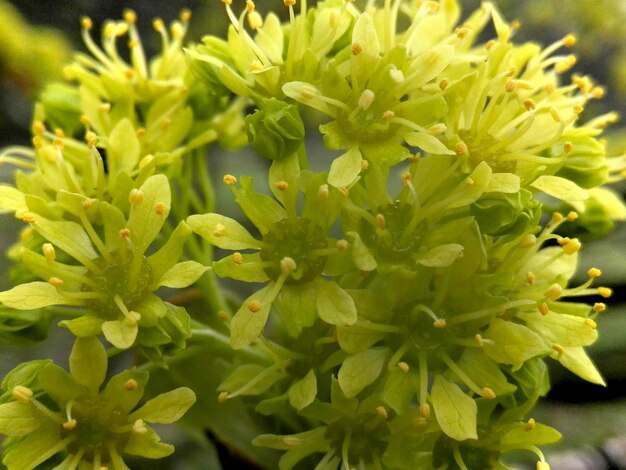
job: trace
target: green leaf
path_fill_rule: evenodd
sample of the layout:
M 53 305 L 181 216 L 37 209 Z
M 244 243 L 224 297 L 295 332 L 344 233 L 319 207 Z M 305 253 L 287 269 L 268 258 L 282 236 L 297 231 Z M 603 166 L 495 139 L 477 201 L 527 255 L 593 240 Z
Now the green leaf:
M 244 347 L 253 341 L 262 333 L 268 318 L 273 299 L 270 297 L 274 288 L 274 283 L 267 284 L 267 286 L 248 297 L 243 303 L 232 319 L 230 324 L 231 334 L 231 346 L 235 349 L 239 349 Z M 255 307 L 259 307 L 258 311 Z
M 209 268 L 195 261 L 184 261 L 173 266 L 166 272 L 163 275 L 156 285 L 160 286 L 174 288 L 182 288 L 187 287 L 196 282 Z
M 510 173 L 492 173 L 487 187 L 486 192 L 498 192 L 503 193 L 512 194 L 516 193 L 520 191 L 520 177 L 514 174 Z
M 338 373 L 338 381 L 340 386 L 346 397 L 350 398 L 355 396 L 367 386 L 373 383 L 380 375 L 389 353 L 389 349 L 380 347 L 365 350 L 350 356 L 344 360 Z
M 357 311 L 353 300 L 335 281 L 327 281 L 317 277 L 314 281 L 317 292 L 316 299 L 316 306 L 319 317 L 327 323 L 335 325 L 350 325 L 355 323 L 357 319 Z
M 518 387 L 508 382 L 506 377 L 497 364 L 492 361 L 483 351 L 476 349 L 466 348 L 457 363 L 460 369 L 464 371 L 472 381 L 481 387 L 488 387 L 492 389 L 497 396 L 505 395 L 514 392 Z
M 138 331 L 138 324 L 128 324 L 125 319 L 120 320 L 106 321 L 102 323 L 102 331 L 106 339 L 114 346 L 121 349 L 128 349 L 134 344 Z
M 295 338 L 300 334 L 303 328 L 312 326 L 317 318 L 316 299 L 316 291 L 315 286 L 310 283 L 306 283 L 300 286 L 292 286 L 294 285 L 283 286 L 274 304 L 277 308 L 281 315 L 281 319 L 288 333 Z
M 24 194 L 20 190 L 8 185 L 0 184 L 0 214 L 22 211 L 29 211 Z
M 136 407 L 144 393 L 144 389 L 149 377 L 148 372 L 142 371 L 137 371 L 134 367 L 115 375 L 109 380 L 101 394 L 101 397 L 106 400 L 117 410 L 123 413 L 128 413 Z M 126 385 L 130 379 L 136 381 L 136 387 L 127 387 Z
M 410 146 L 417 147 L 430 154 L 441 155 L 455 155 L 454 151 L 449 149 L 436 137 L 430 134 L 419 132 L 411 132 L 404 135 L 405 140 Z
M 589 198 L 588 192 L 581 188 L 575 183 L 567 179 L 551 175 L 542 175 L 532 182 L 531 186 L 555 198 L 566 201 L 582 201 Z
M 410 371 L 406 373 L 396 366 L 386 374 L 387 378 L 381 396 L 382 401 L 399 414 L 405 413 L 408 409 L 414 397 L 417 383 L 417 379 L 414 374 Z
M 39 372 L 48 365 L 52 363 L 52 360 L 47 359 L 45 360 L 35 360 L 26 362 L 18 365 L 8 373 L 6 375 L 2 381 L 1 386 L 2 390 L 10 394 L 15 386 L 20 385 L 32 388 L 32 384 L 36 382 Z
M 162 174 L 150 176 L 139 189 L 143 194 L 143 201 L 139 204 L 131 204 L 127 227 L 131 232 L 131 240 L 134 247 L 135 255 L 140 255 L 144 253 L 159 233 L 169 213 L 171 204 L 171 192 L 168 178 Z
M 510 429 L 501 437 L 499 444 L 504 447 L 509 447 L 513 449 L 527 448 L 529 446 L 541 446 L 551 444 L 559 441 L 562 437 L 561 433 L 552 427 L 537 423 L 529 430 L 528 423 L 514 423 Z
M 27 435 L 4 453 L 2 462 L 11 470 L 31 470 L 63 450 L 59 445 L 61 442 L 58 423 L 50 423 Z
M 606 386 L 606 383 L 601 375 L 585 351 L 583 347 L 565 347 L 563 353 L 557 355 L 556 359 L 565 367 L 583 379 L 592 383 L 599 385 Z
M 77 299 L 69 299 L 61 294 L 54 286 L 46 282 L 38 281 L 19 285 L 7 291 L 0 292 L 0 302 L 8 307 L 20 310 L 32 310 L 54 305 L 81 305 L 85 302 Z
M 593 322 L 589 321 L 587 318 L 558 313 L 550 311 L 545 316 L 538 312 L 521 312 L 516 316 L 525 321 L 527 326 L 551 343 L 557 343 L 565 347 L 588 346 L 595 342 L 598 337 L 598 333 Z
M 182 256 L 184 244 L 192 232 L 191 228 L 182 220 L 174 230 L 164 245 L 155 253 L 147 258 L 150 265 L 153 279 L 160 279 L 166 271 L 170 269 Z
M 55 364 L 50 364 L 42 369 L 38 377 L 41 386 L 49 397 L 57 403 L 62 408 L 70 401 L 78 398 L 84 395 L 89 390 L 83 385 L 79 384 L 73 376 L 65 370 Z
M 16 401 L 0 404 L 0 433 L 9 436 L 21 436 L 31 433 L 36 430 L 47 421 L 46 417 L 37 411 L 35 407 L 29 403 L 24 403 Z
M 241 176 L 238 188 L 233 185 L 233 191 L 235 195 L 235 200 L 247 217 L 258 229 L 262 234 L 266 234 L 271 228 L 274 225 L 287 217 L 285 209 L 279 203 L 269 196 L 257 193 L 254 189 L 253 184 L 253 178 L 245 176 Z
M 219 391 L 225 391 L 231 393 L 235 393 L 238 395 L 259 395 L 263 393 L 280 380 L 286 377 L 285 373 L 275 368 L 263 366 L 258 364 L 245 364 L 237 367 L 216 389 Z
M 464 248 L 461 244 L 445 244 L 437 246 L 418 256 L 417 260 L 421 265 L 429 267 L 446 267 L 450 265 L 455 261 L 462 256 Z
M 98 255 L 94 249 L 88 235 L 81 225 L 74 222 L 64 221 L 52 221 L 34 213 L 34 219 L 33 226 L 42 236 L 53 244 L 67 253 L 83 264 L 88 266 L 90 261 L 98 257 Z
M 102 332 L 102 328 L 103 320 L 95 315 L 91 314 L 86 314 L 76 318 L 59 322 L 59 326 L 67 328 L 74 336 L 81 337 L 85 337 L 96 336 Z
M 450 437 L 458 441 L 463 441 L 469 439 L 477 439 L 477 406 L 475 401 L 461 390 L 461 388 L 454 383 L 449 381 L 440 375 L 436 375 L 433 384 L 430 397 L 433 408 L 438 422 L 443 432 Z
M 188 216 L 187 223 L 195 233 L 201 236 L 212 244 L 220 248 L 234 250 L 259 248 L 259 244 L 243 226 L 233 219 L 214 213 Z
M 89 338 L 77 338 L 72 349 L 69 360 L 70 369 L 70 373 L 77 383 L 88 387 L 92 392 L 97 392 L 103 382 L 106 375 L 108 360 L 106 351 L 100 341 L 95 337 Z
M 259 252 L 227 256 L 218 261 L 212 263 L 212 267 L 215 273 L 220 277 L 226 277 L 245 282 L 266 282 L 270 280 L 262 266 L 262 262 Z M 241 263 L 235 261 L 239 257 L 237 256 L 241 255 Z
M 133 421 L 140 418 L 146 422 L 168 424 L 179 420 L 196 401 L 195 393 L 190 389 L 186 387 L 182 387 L 159 395 L 145 403 L 142 407 L 129 415 L 129 420 Z
M 352 231 L 346 232 L 346 236 L 352 240 L 352 258 L 354 263 L 357 268 L 363 271 L 374 271 L 377 267 L 377 263 L 374 257 L 367 247 L 362 241 L 358 232 Z
M 117 123 L 109 136 L 107 148 L 107 160 L 110 174 L 115 175 L 120 172 L 131 173 L 138 164 L 140 155 L 140 143 L 132 123 L 128 118 L 124 118 Z
M 361 153 L 357 147 L 352 147 L 342 155 L 334 159 L 331 165 L 328 178 L 328 183 L 335 187 L 346 187 L 355 181 L 361 171 L 361 167 L 362 157 Z
M 298 412 L 313 402 L 317 394 L 317 379 L 313 369 L 311 369 L 305 376 L 305 377 L 291 385 L 288 392 L 289 402 Z
M 149 427 L 146 427 L 146 433 L 130 433 L 130 437 L 124 449 L 125 454 L 135 455 L 146 458 L 153 459 L 159 459 L 171 455 L 175 449 L 171 444 L 162 443 L 160 438 L 156 432 Z
M 495 362 L 503 364 L 512 364 L 515 371 L 527 360 L 537 356 L 547 354 L 552 351 L 537 333 L 522 325 L 496 318 L 491 323 L 488 329 L 483 336 L 491 341 L 484 345 L 484 350 Z

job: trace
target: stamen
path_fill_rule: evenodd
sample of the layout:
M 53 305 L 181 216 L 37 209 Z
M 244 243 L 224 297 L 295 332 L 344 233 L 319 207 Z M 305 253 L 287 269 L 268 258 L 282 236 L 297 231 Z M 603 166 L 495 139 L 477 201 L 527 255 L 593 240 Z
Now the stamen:
M 133 391 L 137 389 L 138 385 L 138 382 L 134 379 L 128 379 L 124 384 L 124 386 L 125 390 L 129 391 Z
M 227 175 L 224 175 L 223 180 L 224 183 L 229 186 L 234 186 L 237 182 L 237 178 L 234 176 L 229 174 L 225 174 Z
M 379 406 L 375 409 L 378 417 L 384 420 L 387 420 L 388 418 L 388 413 L 385 407 L 383 406 Z

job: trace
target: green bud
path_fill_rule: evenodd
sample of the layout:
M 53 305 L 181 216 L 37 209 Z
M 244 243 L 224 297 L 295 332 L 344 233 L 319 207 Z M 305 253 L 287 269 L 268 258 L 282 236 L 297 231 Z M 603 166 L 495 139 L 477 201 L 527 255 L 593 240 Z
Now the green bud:
M 255 113 L 247 116 L 245 122 L 248 140 L 257 154 L 271 160 L 280 160 L 294 153 L 300 146 L 304 140 L 305 130 L 297 106 L 272 98 L 263 102 Z

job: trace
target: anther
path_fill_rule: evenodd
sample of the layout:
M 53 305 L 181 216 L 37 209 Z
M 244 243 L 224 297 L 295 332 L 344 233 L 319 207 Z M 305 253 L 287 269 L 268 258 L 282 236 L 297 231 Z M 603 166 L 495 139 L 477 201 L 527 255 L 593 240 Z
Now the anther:
M 223 3 L 228 6 L 230 6 L 232 4 L 232 0 L 221 0 L 222 2 Z
M 91 148 L 95 147 L 95 146 L 97 142 L 97 136 L 94 132 L 90 131 L 87 131 L 85 135 L 85 140 L 88 146 Z
M 601 276 L 602 275 L 602 271 L 600 269 L 591 267 L 587 272 L 587 275 L 591 278 L 596 278 Z
M 82 208 L 86 210 L 88 210 L 92 208 L 94 204 L 95 200 L 91 198 L 90 198 L 83 200 L 83 202 L 81 204 Z
M 366 89 L 361 93 L 361 94 L 358 101 L 358 105 L 364 110 L 365 110 L 369 109 L 375 98 L 375 94 L 372 90 Z
M 118 235 L 121 240 L 129 240 L 131 236 L 131 233 L 130 229 L 126 228 L 122 229 L 118 232 Z
M 129 196 L 129 203 L 133 206 L 138 206 L 142 204 L 144 200 L 144 193 L 140 190 L 135 188 L 130 191 Z
M 488 398 L 486 399 L 492 400 L 496 398 L 496 395 L 494 391 L 489 387 L 482 387 L 483 397 Z
M 223 224 L 219 223 L 217 223 L 214 228 L 213 232 L 212 232 L 214 236 L 219 237 L 220 237 L 224 236 L 226 232 L 226 228 Z
M 141 318 L 141 314 L 137 312 L 133 311 L 132 311 L 125 317 L 124 322 L 127 326 L 129 326 L 133 327 L 137 325 Z
M 576 44 L 577 40 L 575 36 L 572 34 L 567 34 L 562 40 L 563 45 L 566 47 L 572 47 Z
M 234 186 L 237 182 L 237 180 L 235 176 L 229 174 L 225 174 L 227 175 L 224 175 L 223 180 L 224 183 L 229 186 Z
M 605 287 L 598 287 L 597 289 L 597 293 L 601 296 L 605 298 L 607 298 L 611 297 L 613 292 L 611 288 Z
M 393 82 L 398 84 L 403 82 L 405 78 L 405 77 L 402 71 L 398 69 L 394 68 L 393 68 L 389 70 L 389 75 L 391 79 Z
M 140 170 L 144 169 L 147 166 L 154 161 L 155 157 L 154 156 L 149 154 L 142 158 L 139 163 L 138 166 Z
M 523 104 L 527 111 L 531 111 L 535 109 L 536 109 L 536 104 L 533 100 L 529 98 L 530 99 L 525 99 L 523 102 Z
M 128 391 L 132 391 L 136 390 L 138 386 L 138 382 L 134 379 L 128 379 L 124 384 L 124 389 Z
M 489 50 L 496 44 L 496 41 L 493 39 L 489 40 L 485 43 L 485 47 L 488 51 Z
M 446 328 L 447 324 L 447 323 L 445 319 L 438 319 L 433 322 L 433 325 L 435 328 L 442 329 Z
M 445 91 L 449 84 L 449 79 L 445 78 L 441 80 L 438 85 L 441 91 Z
M 363 50 L 363 48 L 361 44 L 357 43 L 353 43 L 351 47 L 351 51 L 352 55 L 359 55 Z
M 134 423 L 132 427 L 132 431 L 137 434 L 143 434 L 147 433 L 147 428 L 144 423 L 145 422 L 141 419 L 137 419 Z
M 465 38 L 470 31 L 471 30 L 467 27 L 461 27 L 456 30 L 456 36 L 460 39 L 461 39 Z
M 563 146 L 564 151 L 566 154 L 570 154 L 573 152 L 574 148 L 573 144 L 570 142 L 566 142 Z
M 535 235 L 531 234 L 527 234 L 523 236 L 520 242 L 520 246 L 526 248 L 534 246 L 537 242 L 537 239 Z
M 599 313 L 605 311 L 607 307 L 606 308 L 606 304 L 602 303 L 595 303 L 592 308 L 597 313 Z
M 375 409 L 378 417 L 384 420 L 387 420 L 388 418 L 388 413 L 385 407 L 383 406 L 379 406 Z
M 55 137 L 53 140 L 53 146 L 58 149 L 63 149 L 64 147 L 64 143 L 63 138 L 59 137 Z
M 412 175 L 411 173 L 407 171 L 401 175 L 401 180 L 402 182 L 405 186 L 412 182 Z
M 597 86 L 596 86 L 590 92 L 593 98 L 597 99 L 601 99 L 605 96 L 606 92 L 606 91 L 603 87 Z
M 56 128 L 54 131 L 55 136 L 60 138 L 64 138 L 65 136 L 65 135 L 64 131 L 60 128 Z
M 430 407 L 428 403 L 423 403 L 420 407 L 420 412 L 424 418 L 428 418 L 429 417 L 431 412 Z
M 384 215 L 380 213 L 378 213 L 377 215 L 376 213 L 375 220 L 376 226 L 381 229 L 384 229 L 386 224 L 386 221 Z
M 589 318 L 586 318 L 584 322 L 586 326 L 587 326 L 592 329 L 597 329 L 597 323 L 593 320 Z
M 462 141 L 461 141 L 456 144 L 455 149 L 456 154 L 461 156 L 462 155 L 467 155 L 469 152 L 468 146 Z
M 581 105 L 578 104 L 573 106 L 573 112 L 576 114 L 580 114 L 584 111 L 584 107 Z
M 220 320 L 225 321 L 229 320 L 229 316 L 228 315 L 225 311 L 221 310 L 220 309 L 217 313 L 216 311 L 216 315 Z
M 576 56 L 574 55 L 569 55 L 564 59 L 556 64 L 554 68 L 557 73 L 563 73 L 569 70 L 576 64 L 577 60 Z
M 289 274 L 295 271 L 296 271 L 297 267 L 295 260 L 292 259 L 294 258 L 288 257 L 283 257 L 280 262 L 280 266 L 282 274 Z
M 369 167 L 369 161 L 365 159 L 362 159 L 360 164 L 361 168 L 361 171 L 366 171 Z
M 395 117 L 395 112 L 391 110 L 387 110 L 383 112 L 382 116 L 381 116 L 384 121 L 388 121 Z
M 77 425 L 77 421 L 74 419 L 72 419 L 62 424 L 62 426 L 65 430 L 69 431 L 73 430 L 76 426 Z
M 404 373 L 408 373 L 410 369 L 409 365 L 405 362 L 402 361 L 397 363 L 398 368 Z
M 348 244 L 347 240 L 343 239 L 336 241 L 336 248 L 339 252 L 343 252 L 346 250 L 347 250 L 349 244 Z
M 564 246 L 570 243 L 571 241 L 572 240 L 568 237 L 562 237 L 557 239 L 557 243 L 562 246 Z
M 530 418 L 527 422 L 525 426 L 525 430 L 528 431 L 535 429 L 536 425 L 536 421 L 532 418 Z
M 260 301 L 258 299 L 254 299 L 247 304 L 247 308 L 250 312 L 255 313 L 256 313 L 261 310 L 262 306 Z
M 15 214 L 15 217 L 22 221 L 26 223 L 34 223 L 36 219 L 34 214 L 30 212 L 19 212 Z
M 59 287 L 63 285 L 64 281 L 62 279 L 53 276 L 48 279 L 48 283 L 55 287 Z
M 284 5 L 288 7 L 291 7 L 295 5 L 296 4 L 296 0 L 284 0 Z
M 479 347 L 483 347 L 485 343 L 485 341 L 483 337 L 478 332 L 474 337 L 475 340 Z
M 439 3 L 434 1 L 428 1 L 426 4 L 426 11 L 429 13 L 436 13 L 439 9 Z
M 545 316 L 546 315 L 549 313 L 549 308 L 547 304 L 547 303 L 543 302 L 545 303 L 540 304 L 537 309 L 541 314 Z
M 137 19 L 137 16 L 135 11 L 131 9 L 126 9 L 123 14 L 123 17 L 125 21 L 129 24 L 135 24 Z
M 108 113 L 111 109 L 111 104 L 109 103 L 103 103 L 98 106 L 98 110 L 99 112 L 104 114 Z
M 515 91 L 517 88 L 517 82 L 514 80 L 508 80 L 505 85 L 505 90 L 510 93 Z
M 558 212 L 554 212 L 551 217 L 551 221 L 552 223 L 556 223 L 560 222 L 564 220 L 564 218 L 562 214 Z
M 277 181 L 275 184 L 275 186 L 278 190 L 283 191 L 287 190 L 289 188 L 289 184 L 285 181 L 280 180 L 282 181 Z
M 81 25 L 82 28 L 86 30 L 91 30 L 93 26 L 93 22 L 92 21 L 89 17 L 85 16 L 83 16 L 80 21 Z
M 56 258 L 56 253 L 55 249 L 53 245 L 49 243 L 44 243 L 42 246 L 42 251 L 48 263 L 52 263 Z
M 243 264 L 243 257 L 241 253 L 240 252 L 236 252 L 231 255 L 231 259 L 234 263 L 239 265 Z
M 578 239 L 576 238 L 575 238 L 570 240 L 570 242 L 563 246 L 563 251 L 567 254 L 573 254 L 579 251 L 582 245 Z
M 155 203 L 154 208 L 155 213 L 160 216 L 164 215 L 167 211 L 168 207 L 166 203 L 159 201 Z
M 45 132 L 46 128 L 44 124 L 40 121 L 35 121 L 32 126 L 32 129 L 33 133 L 40 134 Z
M 551 108 L 550 111 L 550 113 L 552 117 L 555 122 L 559 123 L 561 122 L 561 118 L 558 112 L 555 108 Z
M 14 399 L 22 403 L 28 403 L 33 396 L 33 392 L 30 388 L 20 385 L 16 385 L 18 386 L 13 387 L 11 394 Z
M 38 136 L 34 136 L 32 139 L 33 146 L 37 149 L 38 149 L 42 148 L 43 144 L 42 138 Z
M 565 351 L 564 347 L 561 345 L 557 343 L 555 343 L 552 345 L 552 349 L 558 353 L 560 355 L 562 355 Z
M 91 120 L 89 116 L 83 114 L 83 115 L 80 116 L 79 121 L 85 126 L 87 126 L 91 124 Z
M 152 23 L 153 28 L 158 32 L 162 32 L 165 30 L 165 26 L 163 20 L 160 18 L 155 18 Z
M 559 298 L 563 294 L 563 290 L 561 286 L 557 283 L 553 284 L 544 292 L 544 296 L 549 300 L 555 300 Z

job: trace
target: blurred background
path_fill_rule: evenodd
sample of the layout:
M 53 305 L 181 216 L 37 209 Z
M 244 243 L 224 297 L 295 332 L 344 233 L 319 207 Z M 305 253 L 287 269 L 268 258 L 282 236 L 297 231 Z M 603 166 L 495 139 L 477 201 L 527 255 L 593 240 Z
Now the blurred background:
M 148 1 L 48 0 L 0 0 L 0 148 L 10 145 L 29 145 L 32 104 L 40 95 L 44 83 L 61 78 L 62 65 L 69 60 L 73 49 L 84 50 L 80 39 L 79 16 L 90 16 L 96 26 L 94 37 L 98 36 L 97 26 L 107 18 L 120 18 L 124 8 L 136 9 L 146 49 L 155 51 L 160 43 L 157 34 L 150 31 L 151 20 L 157 15 L 168 21 L 175 18 L 183 7 L 193 10 L 189 41 L 199 41 L 204 34 L 223 34 L 228 26 L 220 0 L 152 0 Z M 581 255 L 579 280 L 584 280 L 586 269 L 593 266 L 603 270 L 602 284 L 613 288 L 614 292 L 607 311 L 598 318 L 600 338 L 591 349 L 591 354 L 609 385 L 605 388 L 585 383 L 552 362 L 552 390 L 533 415 L 539 421 L 544 421 L 560 430 L 566 436 L 559 445 L 546 449 L 553 470 L 626 470 L 626 288 L 626 224 L 619 224 L 612 233 L 587 241 Z M 575 52 L 580 60 L 573 72 L 592 76 L 609 90 L 605 99 L 591 102 L 585 112 L 590 116 L 614 110 L 626 117 L 626 0 L 493 0 L 508 21 L 519 20 L 522 25 L 515 37 L 516 43 L 531 40 L 547 45 L 571 32 L 579 39 Z M 36 348 L 0 345 L 0 377 L 20 362 L 33 358 L 54 357 L 54 345 L 66 340 L 63 332 L 54 332 L 52 337 Z M 7 275 L 11 265 L 3 253 L 16 239 L 19 227 L 8 215 L 0 217 L 0 290 L 10 287 Z M 217 468 L 215 461 L 202 456 L 206 452 L 191 445 L 187 450 L 185 460 L 168 460 L 157 467 L 165 469 Z M 626 124 L 618 122 L 606 133 L 609 154 L 622 154 L 626 149 Z M 243 468 L 232 460 L 218 443 L 211 451 L 211 459 L 221 459 L 224 468 Z M 246 166 L 247 175 L 263 168 L 254 159 L 243 156 L 229 162 Z M 262 13 L 270 10 L 286 12 L 281 0 L 264 0 L 256 6 Z M 0 183 L 10 181 L 12 168 L 0 167 Z M 479 5 L 479 0 L 460 0 L 466 13 Z M 626 185 L 620 184 L 614 188 L 624 197 Z M 63 364 L 66 354 L 64 349 L 57 359 Z M 243 7 L 243 0 L 233 4 L 236 10 Z M 164 440 L 176 440 L 176 436 L 163 435 Z M 218 169 L 213 175 L 223 174 Z M 231 173 L 239 174 L 229 166 Z

